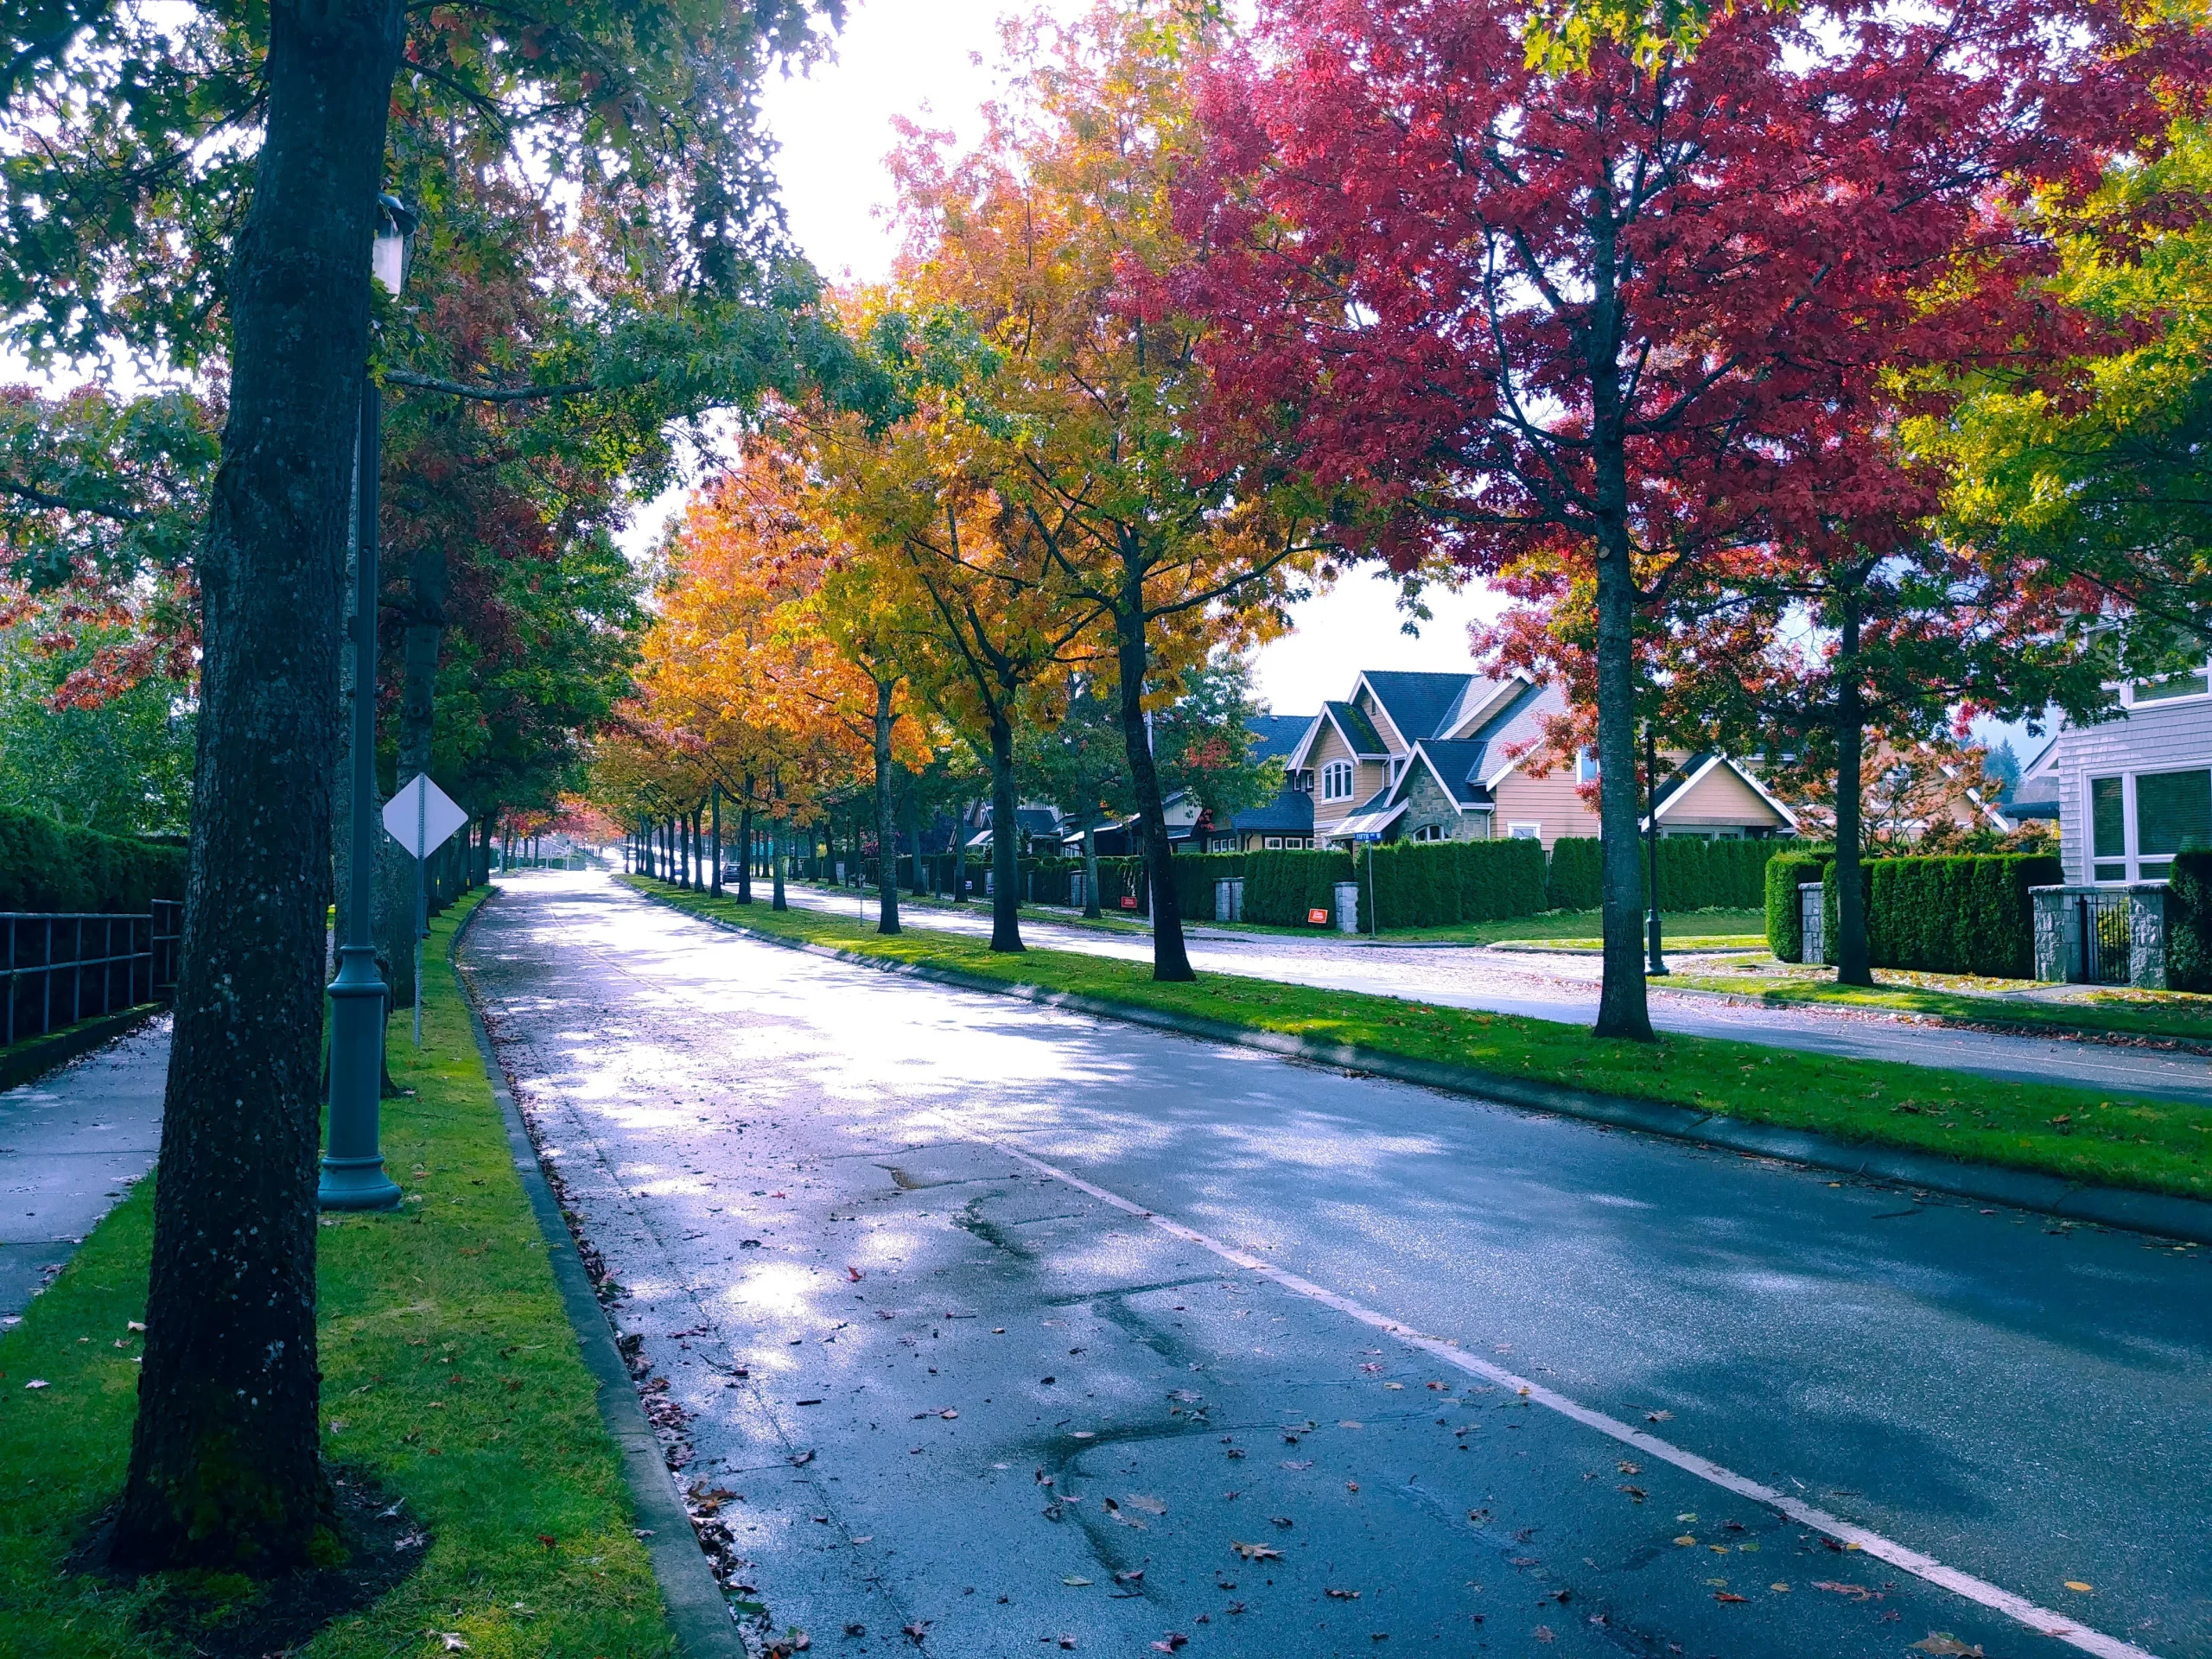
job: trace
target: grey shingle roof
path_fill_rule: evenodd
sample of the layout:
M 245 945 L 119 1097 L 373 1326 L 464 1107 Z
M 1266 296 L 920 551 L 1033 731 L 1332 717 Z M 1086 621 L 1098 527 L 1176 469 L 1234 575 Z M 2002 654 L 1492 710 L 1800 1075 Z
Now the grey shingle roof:
M 1350 702 L 1330 701 L 1324 705 L 1357 754 L 1382 756 L 1389 752 L 1380 734 L 1364 713 Z
M 1427 741 L 1416 747 L 1429 757 L 1457 805 L 1466 806 L 1486 804 L 1490 798 L 1490 791 L 1480 785 L 1488 744 L 1480 741 Z
M 1270 803 L 1235 814 L 1230 823 L 1233 831 L 1281 835 L 1310 836 L 1313 829 L 1313 802 L 1311 794 L 1285 787 Z
M 1370 671 L 1362 676 L 1382 704 L 1388 717 L 1408 745 L 1446 731 L 1446 720 L 1461 703 L 1469 686 L 1478 677 L 1462 673 Z
M 1255 763 L 1275 758 L 1287 760 L 1299 745 L 1317 716 L 1313 715 L 1267 715 L 1250 716 L 1246 724 L 1255 740 L 1249 754 Z

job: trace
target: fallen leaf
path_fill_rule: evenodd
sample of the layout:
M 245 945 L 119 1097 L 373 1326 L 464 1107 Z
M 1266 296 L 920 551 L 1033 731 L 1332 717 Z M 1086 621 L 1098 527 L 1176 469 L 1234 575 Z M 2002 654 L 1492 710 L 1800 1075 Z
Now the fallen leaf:
M 1632 1501 L 1639 1503 L 1644 1501 L 1647 1495 L 1644 1490 L 1633 1485 L 1624 1484 L 1617 1489 L 1629 1496 Z
M 1241 1557 L 1250 1561 L 1282 1559 L 1281 1551 L 1261 1543 L 1232 1541 L 1231 1547 L 1233 1551 Z
M 865 1276 L 862 1271 L 856 1267 L 848 1264 L 849 1282 L 860 1282 Z
M 802 1452 L 790 1456 L 788 1461 L 794 1466 L 803 1466 L 813 1461 L 817 1454 L 814 1449 L 810 1448 Z
M 1947 1632 L 1932 1632 L 1923 1640 L 1909 1645 L 1910 1649 L 1936 1656 L 1950 1656 L 1954 1659 L 1983 1659 L 1983 1650 L 1979 1645 L 1968 1645 Z
M 843 1632 L 847 1637 L 858 1637 L 866 1636 L 866 1628 L 863 1623 L 849 1622 L 843 1625 Z
M 1158 1497 L 1143 1494 L 1128 1494 L 1123 1501 L 1130 1507 L 1135 1508 L 1154 1516 L 1164 1516 L 1167 1511 L 1167 1504 Z
M 556 1548 L 557 1541 L 554 1535 L 541 1533 L 537 1535 L 537 1541 L 549 1551 Z
M 1188 1644 L 1189 1637 L 1180 1632 L 1169 1631 L 1162 1639 L 1153 1642 L 1150 1646 L 1153 1650 L 1172 1653 Z
M 908 1637 L 915 1644 L 919 1645 L 925 1641 L 931 1621 L 925 1620 L 909 1624 L 902 1627 L 902 1633 Z
M 1281 1466 L 1287 1471 L 1301 1471 L 1313 1467 L 1313 1459 L 1306 1460 L 1282 1460 Z
M 1363 1363 L 1359 1369 L 1363 1373 L 1379 1375 L 1383 1369 L 1381 1364 L 1374 1363 Z
M 1064 1576 L 1062 1581 L 1065 1585 L 1078 1587 L 1088 1587 L 1094 1582 L 1087 1578 L 1075 1575 Z
M 47 1380 L 40 1378 L 34 1378 L 28 1381 L 23 1387 L 29 1390 L 41 1390 L 48 1389 L 50 1385 Z
M 1866 1601 L 1878 1599 L 1878 1593 L 1867 1586 L 1854 1583 L 1831 1581 L 1814 1581 L 1813 1587 L 1844 1596 L 1855 1601 Z
M 147 1328 L 144 1323 L 135 1320 L 126 1321 L 126 1329 L 130 1332 L 143 1332 Z
M 854 1536 L 849 1539 L 849 1543 L 855 1547 L 862 1546 L 873 1541 L 874 1535 L 862 1535 Z
M 1641 1472 L 1640 1465 L 1630 1461 L 1623 1460 L 1617 1464 L 1618 1471 L 1627 1476 L 1635 1476 Z
M 1294 1523 L 1290 1517 L 1281 1516 L 1270 1516 L 1271 1522 L 1279 1528 L 1287 1529 L 1292 1528 Z
M 1144 1569 L 1140 1568 L 1117 1572 L 1113 1575 L 1116 1582 L 1127 1585 L 1140 1584 L 1144 1577 Z
M 1346 1483 L 1346 1490 L 1350 1492 L 1357 1493 L 1360 1490 L 1357 1481 L 1349 1480 Z
M 2065 1587 L 2071 1591 L 2082 1593 L 2093 1593 L 2093 1587 L 2089 1583 L 2075 1580 L 2063 1581 Z
M 1686 1534 L 1675 1537 L 1673 1541 L 1675 1545 L 1683 1547 L 1693 1546 L 1698 1541 L 1694 1535 Z
M 1777 1581 L 1770 1584 L 1770 1588 L 1773 1592 L 1783 1593 L 1789 1592 L 1791 1586 L 1786 1582 Z
M 1548 1643 L 1554 1642 L 1556 1638 L 1554 1633 L 1546 1626 L 1541 1624 L 1535 1629 L 1533 1634 L 1537 1642 Z
M 1332 1588 L 1325 1588 L 1325 1593 L 1328 1598 L 1344 1600 L 1351 1600 L 1359 1599 L 1361 1592 L 1356 1590 Z
M 1363 1424 L 1358 1421 L 1351 1420 L 1344 1420 L 1339 1421 L 1338 1426 L 1342 1428 L 1357 1430 L 1363 1427 Z
M 1741 1595 L 1725 1592 L 1716 1592 L 1713 1599 L 1717 1602 L 1725 1603 L 1745 1603 L 1747 1599 Z

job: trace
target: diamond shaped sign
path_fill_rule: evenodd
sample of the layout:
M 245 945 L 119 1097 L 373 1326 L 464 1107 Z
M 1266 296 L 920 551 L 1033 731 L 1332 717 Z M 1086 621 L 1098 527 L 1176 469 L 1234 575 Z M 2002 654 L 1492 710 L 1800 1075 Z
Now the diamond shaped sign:
M 440 790 L 425 773 L 416 776 L 385 804 L 381 817 L 386 831 L 410 855 L 419 859 L 438 848 L 468 821 L 468 814 Z

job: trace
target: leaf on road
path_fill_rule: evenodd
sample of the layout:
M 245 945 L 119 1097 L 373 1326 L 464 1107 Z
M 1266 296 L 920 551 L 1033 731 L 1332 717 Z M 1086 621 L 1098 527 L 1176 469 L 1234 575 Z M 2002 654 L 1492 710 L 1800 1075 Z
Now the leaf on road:
M 799 1453 L 791 1455 L 787 1460 L 794 1466 L 804 1466 L 814 1461 L 817 1452 L 810 1448 Z
M 860 1282 L 866 1275 L 856 1266 L 848 1265 L 849 1282 Z
M 1353 1420 L 1341 1420 L 1338 1425 L 1340 1428 L 1357 1430 L 1363 1428 L 1363 1424 L 1360 1421 Z
M 1325 1589 L 1325 1593 L 1328 1598 L 1344 1600 L 1359 1599 L 1360 1591 L 1330 1587 Z
M 1158 1497 L 1144 1494 L 1133 1493 L 1126 1496 L 1123 1501 L 1130 1507 L 1156 1516 L 1165 1515 L 1167 1511 L 1167 1504 Z
M 2075 1580 L 2066 1580 L 2063 1586 L 2069 1590 L 2082 1593 L 2093 1593 L 2093 1586 L 2086 1582 Z
M 1383 1368 L 1380 1363 L 1363 1363 L 1359 1369 L 1363 1374 L 1379 1375 Z
M 922 1620 L 909 1624 L 902 1627 L 902 1633 L 906 1636 L 918 1646 L 923 1643 L 925 1639 L 928 1629 L 932 1621 Z
M 1698 1541 L 1694 1535 L 1685 1534 L 1675 1537 L 1673 1541 L 1675 1545 L 1683 1547 L 1693 1546 Z
M 1169 1631 L 1160 1639 L 1154 1642 L 1149 1645 L 1153 1650 L 1172 1653 L 1188 1644 L 1189 1637 L 1179 1632 Z
M 1629 1496 L 1633 1502 L 1640 1503 L 1646 1500 L 1647 1494 L 1643 1489 L 1630 1484 L 1624 1484 L 1618 1487 L 1618 1491 Z
M 1281 1516 L 1270 1516 L 1271 1522 L 1279 1528 L 1286 1529 L 1291 1529 L 1294 1525 L 1294 1522 L 1291 1517 Z
M 1718 1603 L 1745 1603 L 1747 1599 L 1741 1595 L 1723 1591 L 1716 1592 L 1713 1599 Z
M 1868 1586 L 1854 1583 L 1833 1581 L 1814 1581 L 1812 1587 L 1844 1596 L 1855 1601 L 1866 1601 L 1879 1599 L 1879 1594 Z
M 1922 1641 L 1909 1644 L 1910 1649 L 1936 1656 L 1949 1656 L 1955 1659 L 1984 1659 L 1983 1649 L 1978 1645 L 1968 1645 L 1947 1632 L 1932 1632 Z
M 1232 1540 L 1231 1548 L 1237 1555 L 1249 1561 L 1257 1561 L 1282 1559 L 1281 1551 L 1263 1544 Z
M 1313 1459 L 1299 1460 L 1281 1460 L 1281 1466 L 1284 1469 L 1295 1471 L 1301 1471 L 1312 1468 L 1314 1465 Z
M 1536 1640 L 1541 1643 L 1549 1643 L 1556 1640 L 1555 1635 L 1548 1627 L 1539 1624 L 1532 1633 Z
M 1141 1584 L 1144 1577 L 1144 1569 L 1140 1568 L 1117 1572 L 1113 1575 L 1116 1582 L 1126 1585 Z
M 1062 1581 L 1065 1585 L 1078 1587 L 1088 1587 L 1094 1582 L 1087 1578 L 1077 1575 L 1064 1576 Z
M 1618 1471 L 1624 1475 L 1634 1477 L 1641 1472 L 1640 1465 L 1623 1459 L 1617 1464 Z

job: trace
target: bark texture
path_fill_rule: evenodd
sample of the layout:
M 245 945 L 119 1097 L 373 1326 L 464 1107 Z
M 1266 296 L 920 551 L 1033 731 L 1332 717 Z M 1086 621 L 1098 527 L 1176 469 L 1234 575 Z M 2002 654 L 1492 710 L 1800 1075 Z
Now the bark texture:
M 1142 583 L 1143 566 L 1135 551 L 1124 551 L 1122 584 L 1116 607 L 1116 647 L 1122 732 L 1141 829 L 1154 942 L 1154 976 L 1156 982 L 1188 982 L 1196 978 L 1188 959 L 1174 883 L 1168 865 L 1171 851 L 1165 823 L 1163 799 L 1142 706 L 1142 695 L 1149 664 Z
M 204 650 L 182 957 L 165 1102 L 143 1363 L 129 1469 L 111 1548 L 118 1566 L 139 1570 L 189 1567 L 270 1574 L 307 1563 L 328 1541 L 329 1497 L 320 1464 L 314 1249 L 325 910 L 330 896 L 330 763 L 337 748 L 341 598 L 353 439 L 368 342 L 368 264 L 400 16 L 391 0 L 278 0 L 270 8 L 266 119 L 254 194 L 231 270 L 232 379 L 222 458 L 200 559 Z
M 993 790 L 992 808 L 993 931 L 990 950 L 1003 952 L 1023 951 L 1019 923 L 1019 863 L 1020 837 L 1012 722 L 1004 712 L 995 709 L 990 729 L 990 757 Z
M 880 678 L 876 683 L 877 698 L 874 721 L 874 807 L 878 860 L 879 934 L 897 935 L 902 931 L 899 918 L 893 772 L 893 696 L 896 682 Z
M 1865 715 L 1863 693 L 1858 670 L 1862 611 L 1855 598 L 1843 603 L 1839 639 L 1836 709 L 1837 766 L 1836 807 L 1837 983 L 1872 986 L 1861 855 L 1862 780 Z

